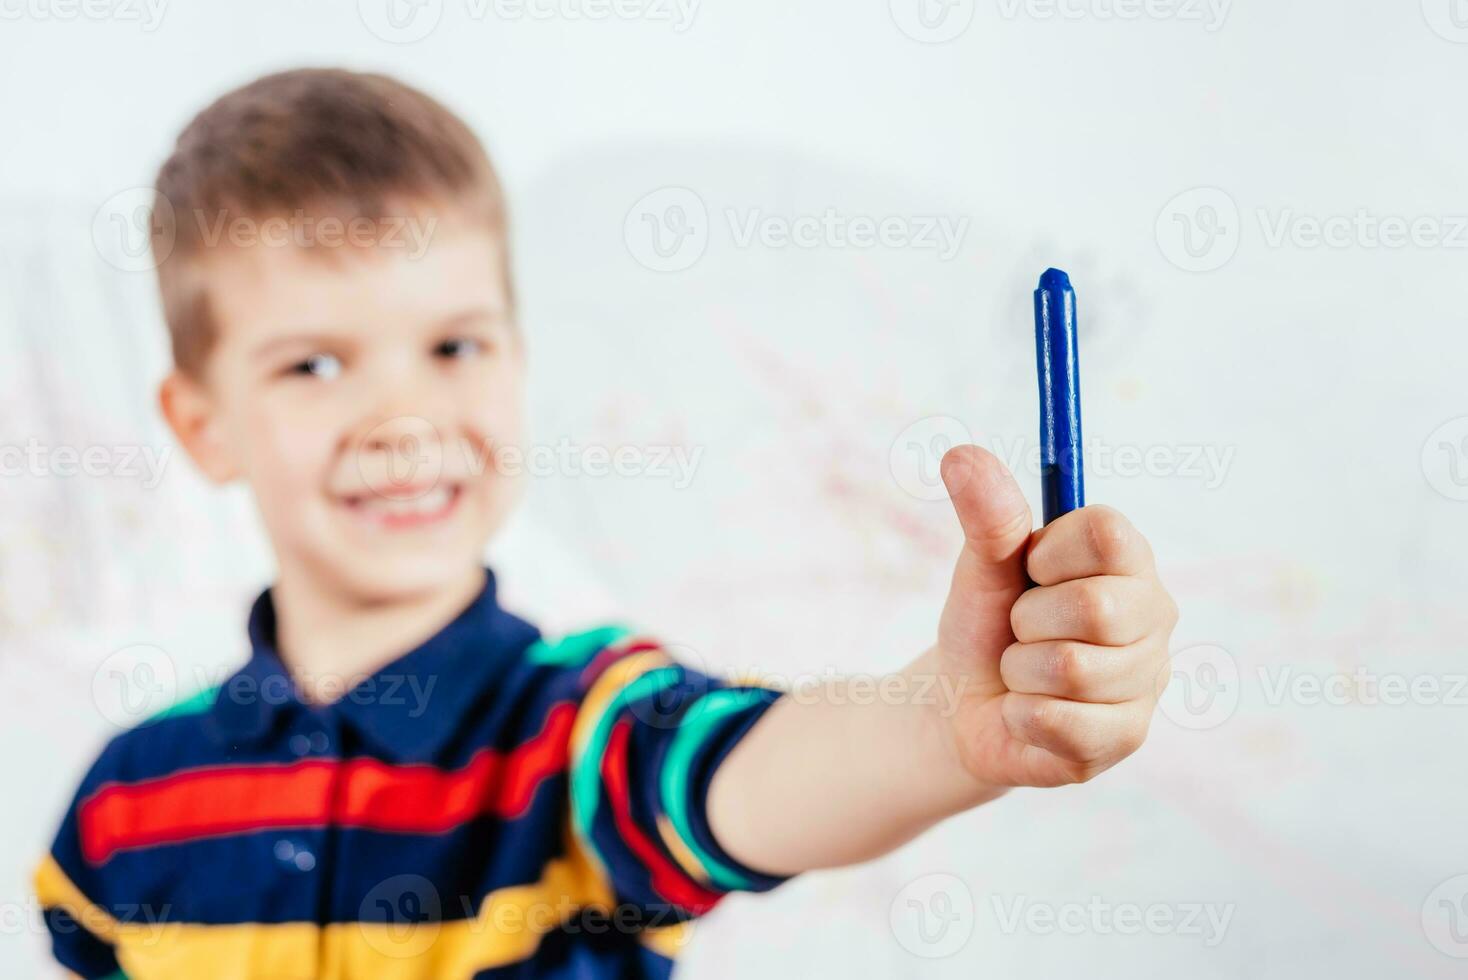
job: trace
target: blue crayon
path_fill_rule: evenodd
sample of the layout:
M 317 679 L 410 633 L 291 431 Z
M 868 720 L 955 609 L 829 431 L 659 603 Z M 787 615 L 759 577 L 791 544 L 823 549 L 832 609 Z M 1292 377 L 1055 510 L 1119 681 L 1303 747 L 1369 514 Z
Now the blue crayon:
M 1082 452 L 1081 411 L 1075 293 L 1065 272 L 1051 267 L 1042 275 L 1034 295 L 1040 412 L 1041 475 L 1044 522 L 1048 524 L 1064 514 L 1085 506 Z

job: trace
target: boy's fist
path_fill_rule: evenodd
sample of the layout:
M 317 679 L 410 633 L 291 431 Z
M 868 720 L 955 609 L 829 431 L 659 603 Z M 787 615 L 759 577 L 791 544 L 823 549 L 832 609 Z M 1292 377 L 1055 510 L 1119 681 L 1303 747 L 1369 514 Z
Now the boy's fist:
M 962 768 L 985 787 L 1052 786 L 1089 780 L 1136 750 L 1144 740 L 1160 690 L 1157 681 L 1167 661 L 1169 636 L 1178 618 L 1177 608 L 1157 577 L 1149 544 L 1119 512 L 1095 505 L 1070 513 L 1033 534 L 1030 510 L 1014 478 L 995 456 L 974 446 L 958 446 L 945 455 L 940 470 L 964 531 L 965 542 L 940 621 L 936 658 L 939 670 L 960 680 L 958 709 L 947 719 Z

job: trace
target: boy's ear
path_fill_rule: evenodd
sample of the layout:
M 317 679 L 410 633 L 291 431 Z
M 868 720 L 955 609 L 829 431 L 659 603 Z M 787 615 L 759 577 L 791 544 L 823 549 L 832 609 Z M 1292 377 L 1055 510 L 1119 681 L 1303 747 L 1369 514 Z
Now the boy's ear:
M 175 436 L 204 476 L 216 484 L 224 484 L 237 479 L 240 473 L 228 442 L 223 436 L 212 396 L 203 384 L 175 369 L 161 383 L 158 394 L 160 409 Z

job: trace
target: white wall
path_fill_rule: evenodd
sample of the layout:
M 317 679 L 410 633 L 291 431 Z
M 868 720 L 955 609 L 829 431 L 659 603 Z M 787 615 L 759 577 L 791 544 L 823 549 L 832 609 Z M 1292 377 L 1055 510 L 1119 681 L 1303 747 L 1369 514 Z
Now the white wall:
M 1090 499 L 1119 505 L 1150 535 L 1182 608 L 1177 682 L 1142 754 L 1095 784 L 1023 794 L 954 821 L 876 865 L 802 879 L 769 898 L 727 902 L 701 932 L 683 976 L 1314 977 L 1459 976 L 1468 924 L 1462 693 L 1468 512 L 1464 187 L 1468 14 L 1461 2 L 1151 1 L 1167 17 L 1109 18 L 1118 0 L 1061 3 L 954 0 L 943 45 L 910 38 L 916 0 L 701 2 L 688 22 L 571 19 L 572 0 L 542 1 L 552 19 L 508 19 L 471 0 L 425 0 L 437 28 L 416 43 L 386 43 L 370 31 L 383 8 L 343 2 L 166 3 L 151 31 L 119 0 L 111 18 L 65 20 L 57 0 L 0 0 L 0 444 L 168 446 L 149 402 L 164 351 L 148 274 L 119 272 L 93 246 L 93 217 L 121 192 L 148 183 L 174 132 L 209 98 L 266 70 L 316 63 L 387 69 L 427 88 L 468 117 L 494 153 L 512 193 L 539 434 L 607 445 L 668 441 L 703 450 L 695 481 L 544 479 L 497 555 L 511 588 L 552 627 L 621 607 L 718 665 L 809 672 L 892 668 L 929 642 L 958 538 L 947 502 L 927 500 L 904 446 L 954 423 L 989 447 L 1029 449 L 1036 423 L 1028 292 L 1046 264 L 1069 268 L 1081 294 L 1088 438 L 1155 453 L 1149 474 L 1091 471 Z M 110 728 L 91 695 L 98 664 L 130 643 L 163 647 L 186 677 L 241 656 L 243 605 L 270 570 L 245 500 L 209 494 L 179 457 L 151 489 L 134 478 L 7 477 L 0 516 L 0 727 L 9 802 L 0 812 L 0 901 L 23 904 L 27 874 L 82 766 Z M 844 219 L 940 217 L 965 231 L 951 258 L 927 249 L 738 246 L 738 222 L 831 209 Z M 681 271 L 650 271 L 637 202 L 669 186 L 709 216 L 706 254 Z M 1456 244 L 1375 247 L 1352 225 L 1342 245 L 1310 247 L 1307 222 L 1360 214 L 1456 236 Z M 1303 677 L 1421 679 L 1414 704 L 1330 703 L 1289 685 Z M 1122 936 L 1092 915 L 1160 904 L 1181 920 L 1192 903 L 1229 917 L 1222 938 L 1171 927 Z M 43 947 L 30 922 L 10 915 L 0 945 L 6 975 L 36 976 Z M 1081 929 L 1051 932 L 1015 911 L 1080 904 Z M 1190 259 L 1180 235 L 1223 207 L 1215 248 Z M 960 914 L 920 943 L 910 899 Z M 1213 679 L 1213 709 L 1189 714 L 1182 697 Z

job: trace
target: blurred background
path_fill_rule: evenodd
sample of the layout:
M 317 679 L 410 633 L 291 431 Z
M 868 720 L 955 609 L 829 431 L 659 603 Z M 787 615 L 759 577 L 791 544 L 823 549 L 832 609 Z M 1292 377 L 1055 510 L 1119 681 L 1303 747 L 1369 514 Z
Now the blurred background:
M 83 769 L 106 738 L 243 661 L 246 604 L 271 578 L 271 560 L 246 497 L 207 489 L 166 434 L 152 397 L 167 362 L 140 206 L 175 133 L 204 103 L 262 73 L 309 64 L 389 71 L 443 99 L 479 131 L 507 182 L 531 367 L 534 436 L 545 445 L 662 447 L 673 461 L 633 476 L 541 475 L 491 555 L 508 604 L 555 633 L 619 615 L 648 626 L 712 668 L 800 676 L 895 669 L 931 642 L 960 536 L 935 465 L 949 444 L 973 440 L 1010 461 L 1038 505 L 1031 290 L 1046 265 L 1068 269 L 1079 291 L 1090 499 L 1120 507 L 1149 535 L 1184 616 L 1175 637 L 1174 679 L 1140 755 L 1089 786 L 1013 796 L 950 822 L 876 864 L 800 878 L 766 898 L 733 897 L 706 921 L 680 967 L 682 977 L 1460 977 L 1468 967 L 1468 666 L 1465 661 L 1468 518 L 1468 138 L 1460 98 L 1468 81 L 1468 5 L 1461 0 L 870 0 L 792 4 L 770 0 L 260 0 L 246 5 L 180 0 L 0 0 L 0 733 L 7 798 L 0 817 L 0 974 L 50 975 L 29 878 Z M 156 698 L 118 701 L 111 678 L 143 669 Z

